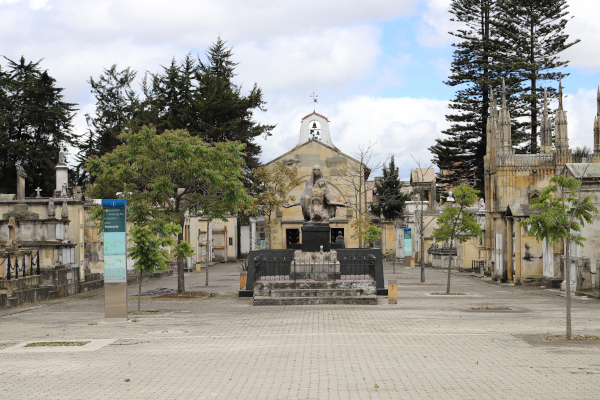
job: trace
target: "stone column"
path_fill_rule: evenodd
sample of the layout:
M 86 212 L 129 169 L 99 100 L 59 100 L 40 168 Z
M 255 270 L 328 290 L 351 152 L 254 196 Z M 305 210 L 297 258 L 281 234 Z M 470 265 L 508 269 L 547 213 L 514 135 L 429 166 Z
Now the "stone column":
M 506 254 L 507 276 L 508 282 L 513 282 L 513 218 L 507 218 L 507 230 L 506 239 L 507 243 L 506 250 Z
M 25 178 L 21 174 L 17 173 L 17 201 L 24 201 L 25 199 Z
M 60 162 L 55 166 L 56 176 L 56 186 L 55 193 L 57 190 L 60 194 L 62 187 L 63 183 L 68 183 L 68 166 L 64 163 L 60 163 Z
M 521 260 L 521 233 L 520 218 L 517 218 L 515 222 L 516 222 L 515 227 L 515 275 L 514 279 L 516 284 L 522 284 Z

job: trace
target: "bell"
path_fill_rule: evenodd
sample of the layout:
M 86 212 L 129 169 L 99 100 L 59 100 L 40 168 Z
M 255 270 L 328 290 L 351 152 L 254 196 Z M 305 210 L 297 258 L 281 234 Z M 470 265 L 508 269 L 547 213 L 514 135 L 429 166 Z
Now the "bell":
M 317 129 L 317 127 L 316 122 L 313 122 L 313 127 L 311 128 L 316 129 Z

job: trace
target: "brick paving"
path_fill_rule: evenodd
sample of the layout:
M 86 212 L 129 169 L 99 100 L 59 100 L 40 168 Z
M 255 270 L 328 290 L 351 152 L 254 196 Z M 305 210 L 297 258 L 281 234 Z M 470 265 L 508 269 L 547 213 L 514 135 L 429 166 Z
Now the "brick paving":
M 142 313 L 123 323 L 105 323 L 102 291 L 0 311 L 0 397 L 8 399 L 449 399 L 600 399 L 600 341 L 583 343 L 543 342 L 542 335 L 564 335 L 565 299 L 552 291 L 491 284 L 482 279 L 453 274 L 451 291 L 465 294 L 457 297 L 431 294 L 445 291 L 446 272 L 427 268 L 427 281 L 436 285 L 417 285 L 420 271 L 397 266 L 395 275 L 390 264 L 385 265 L 386 279 L 398 279 L 398 305 L 388 305 L 386 297 L 379 297 L 379 305 L 273 306 L 252 307 L 251 298 L 237 298 L 240 264 L 220 264 L 210 268 L 210 286 L 204 287 L 204 272 L 186 274 L 187 290 L 214 292 L 215 298 L 196 300 L 142 300 Z M 577 298 L 573 303 L 573 334 L 600 336 L 600 301 Z M 13 346 L 29 341 L 60 341 L 91 341 L 96 347 L 89 351 L 71 351 L 66 347 L 50 352 L 18 350 Z M 161 287 L 176 288 L 176 276 L 144 283 L 143 291 Z M 136 308 L 137 286 L 129 287 L 130 311 Z M 494 311 L 476 311 L 472 308 L 500 308 Z

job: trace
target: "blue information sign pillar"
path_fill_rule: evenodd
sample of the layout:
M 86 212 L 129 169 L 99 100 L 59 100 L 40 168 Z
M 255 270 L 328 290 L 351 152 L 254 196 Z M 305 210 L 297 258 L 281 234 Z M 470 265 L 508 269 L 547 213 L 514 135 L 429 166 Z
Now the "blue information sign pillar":
M 126 218 L 125 212 L 126 206 L 126 200 L 121 199 L 117 200 L 102 200 L 104 220 L 104 277 L 105 299 L 105 315 L 106 319 L 123 321 L 127 321 L 127 278 L 126 261 L 127 257 Z

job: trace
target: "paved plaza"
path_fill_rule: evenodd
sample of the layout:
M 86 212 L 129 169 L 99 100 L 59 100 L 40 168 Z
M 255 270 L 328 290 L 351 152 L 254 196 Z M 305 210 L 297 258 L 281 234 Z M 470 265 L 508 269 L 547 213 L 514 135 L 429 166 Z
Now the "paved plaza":
M 427 285 L 418 285 L 419 270 L 396 266 L 395 275 L 391 263 L 384 266 L 387 279 L 398 279 L 398 305 L 389 305 L 386 297 L 379 297 L 379 305 L 273 306 L 254 307 L 251 298 L 238 298 L 240 264 L 220 264 L 210 268 L 210 286 L 204 287 L 204 272 L 186 274 L 186 290 L 212 292 L 210 299 L 192 300 L 142 299 L 142 314 L 131 315 L 129 322 L 114 323 L 104 322 L 103 290 L 66 298 L 0 311 L 0 392 L 3 399 L 371 399 L 600 399 L 600 343 L 596 341 L 577 342 L 543 341 L 544 335 L 564 335 L 565 298 L 556 291 L 494 284 L 487 280 L 454 273 L 451 290 L 464 295 L 445 296 L 433 294 L 445 292 L 446 271 L 426 269 Z M 578 298 L 573 301 L 573 334 L 600 336 L 600 301 Z M 24 347 L 25 341 L 90 341 L 81 347 Z M 160 287 L 177 288 L 176 276 L 144 283 L 143 291 Z M 137 287 L 129 287 L 130 309 L 135 311 Z

